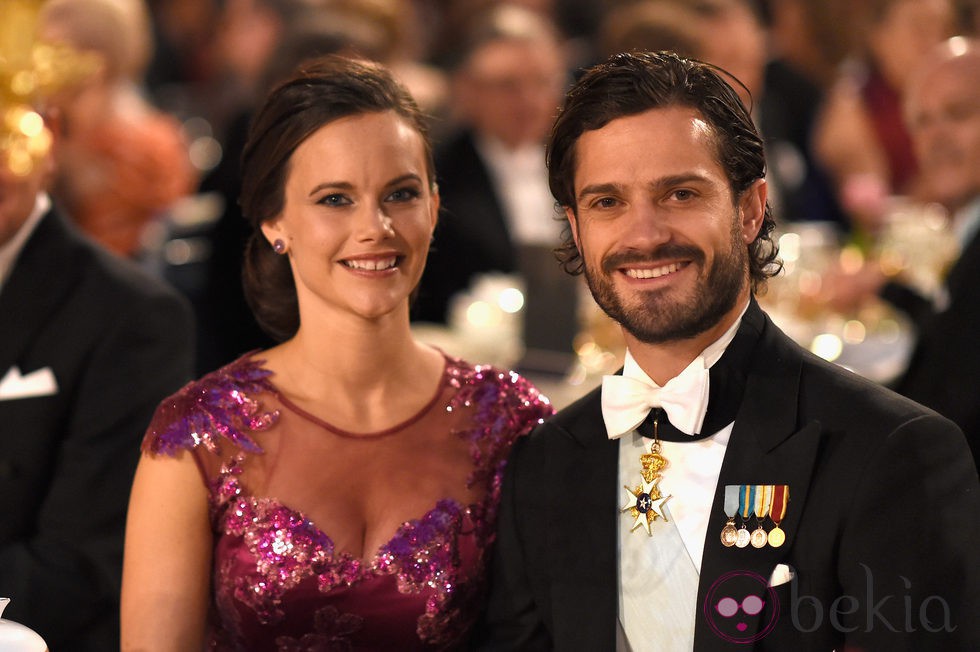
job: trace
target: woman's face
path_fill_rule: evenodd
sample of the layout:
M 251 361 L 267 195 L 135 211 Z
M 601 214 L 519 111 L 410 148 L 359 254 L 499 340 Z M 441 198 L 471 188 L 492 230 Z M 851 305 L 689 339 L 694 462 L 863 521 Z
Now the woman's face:
M 408 297 L 420 280 L 437 216 L 439 202 L 428 174 L 423 137 L 405 120 L 392 111 L 351 115 L 326 124 L 301 143 L 290 159 L 284 191 L 284 207 L 279 215 L 261 226 L 270 244 L 279 238 L 285 243 L 297 289 L 301 322 L 320 316 L 335 317 L 339 311 L 372 321 L 408 307 Z
M 898 0 L 893 2 L 880 22 L 872 27 L 867 37 L 877 64 L 888 81 L 898 90 L 903 90 L 909 74 L 915 68 L 921 57 L 944 39 L 953 34 L 954 14 L 950 0 Z

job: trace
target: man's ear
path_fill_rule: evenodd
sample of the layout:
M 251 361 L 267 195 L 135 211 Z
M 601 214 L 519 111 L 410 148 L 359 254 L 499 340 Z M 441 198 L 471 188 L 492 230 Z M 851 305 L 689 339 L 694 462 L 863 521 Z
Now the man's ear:
M 747 244 L 752 243 L 758 235 L 764 220 L 768 192 L 767 183 L 764 179 L 757 179 L 749 188 L 744 191 L 739 199 L 739 211 L 741 222 L 741 229 L 743 241 Z
M 581 248 L 579 244 L 577 221 L 577 216 L 573 207 L 569 206 L 565 206 L 563 209 L 569 222 L 571 234 L 577 248 L 581 253 Z

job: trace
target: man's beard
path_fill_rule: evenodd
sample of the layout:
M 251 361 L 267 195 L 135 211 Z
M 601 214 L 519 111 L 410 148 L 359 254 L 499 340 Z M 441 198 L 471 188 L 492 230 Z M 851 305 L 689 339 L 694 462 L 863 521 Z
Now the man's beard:
M 655 344 L 692 338 L 712 328 L 733 308 L 747 280 L 748 253 L 737 229 L 733 228 L 730 250 L 722 255 L 717 256 L 705 276 L 703 267 L 705 259 L 704 251 L 692 246 L 666 244 L 647 255 L 636 252 L 614 253 L 602 260 L 601 273 L 586 265 L 585 276 L 594 299 L 601 309 L 640 342 Z M 697 265 L 701 271 L 693 294 L 686 301 L 682 298 L 672 299 L 667 296 L 668 289 L 642 292 L 640 297 L 630 305 L 625 305 L 610 279 L 617 269 L 627 264 L 649 262 L 677 258 L 691 259 L 689 265 Z

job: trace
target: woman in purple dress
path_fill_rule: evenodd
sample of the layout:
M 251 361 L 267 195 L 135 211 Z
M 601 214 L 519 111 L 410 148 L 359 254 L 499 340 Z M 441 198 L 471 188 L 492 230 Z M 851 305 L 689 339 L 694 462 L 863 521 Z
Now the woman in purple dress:
M 468 364 L 414 340 L 409 325 L 409 300 L 422 272 L 440 205 L 424 122 L 408 93 L 379 65 L 331 56 L 308 65 L 272 92 L 254 120 L 243 158 L 243 211 L 255 229 L 246 251 L 245 284 L 259 322 L 283 343 L 249 355 L 189 385 L 161 404 L 146 436 L 132 492 L 124 564 L 122 623 L 123 650 L 404 650 L 453 649 L 465 644 L 468 630 L 481 609 L 502 469 L 513 441 L 553 412 L 549 402 L 515 373 Z

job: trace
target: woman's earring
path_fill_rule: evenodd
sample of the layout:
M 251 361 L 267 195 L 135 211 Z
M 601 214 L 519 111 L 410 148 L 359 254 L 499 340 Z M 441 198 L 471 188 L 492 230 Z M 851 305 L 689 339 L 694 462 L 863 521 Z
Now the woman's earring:
M 286 245 L 282 239 L 277 239 L 273 242 L 272 246 L 275 252 L 280 255 L 284 254 L 286 251 Z

